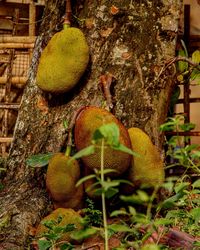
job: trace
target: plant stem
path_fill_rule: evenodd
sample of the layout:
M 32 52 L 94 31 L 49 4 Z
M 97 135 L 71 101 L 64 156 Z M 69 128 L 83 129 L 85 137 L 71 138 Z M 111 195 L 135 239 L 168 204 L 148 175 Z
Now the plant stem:
M 102 201 L 103 223 L 104 227 L 104 238 L 105 246 L 105 250 L 109 250 L 108 243 L 108 235 L 107 220 L 106 209 L 105 194 L 104 187 L 101 195 Z M 103 188 L 104 178 L 104 147 L 105 141 L 106 140 L 102 139 L 101 150 L 101 180 L 102 186 Z

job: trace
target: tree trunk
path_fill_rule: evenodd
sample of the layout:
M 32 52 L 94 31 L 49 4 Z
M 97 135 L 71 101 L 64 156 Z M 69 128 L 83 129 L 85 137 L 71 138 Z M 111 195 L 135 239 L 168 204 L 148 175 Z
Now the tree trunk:
M 158 131 L 159 125 L 165 121 L 170 95 L 174 84 L 173 73 L 169 69 L 163 70 L 166 61 L 174 56 L 180 6 L 179 1 L 161 0 L 144 1 L 140 0 L 107 0 L 85 1 L 79 0 L 73 1 L 72 7 L 74 16 L 72 25 L 80 27 L 84 32 L 90 48 L 90 61 L 87 71 L 78 84 L 70 93 L 55 95 L 44 93 L 35 85 L 35 76 L 41 51 L 46 45 L 52 35 L 61 28 L 61 22 L 65 7 L 65 0 L 49 0 L 46 5 L 40 34 L 36 42 L 27 86 L 24 92 L 12 143 L 7 163 L 7 175 L 4 180 L 5 187 L 0 195 L 0 229 L 0 249 L 25 249 L 28 243 L 30 228 L 38 223 L 43 216 L 51 209 L 51 203 L 46 193 L 44 183 L 44 169 L 38 169 L 34 170 L 26 166 L 26 158 L 33 154 L 49 152 L 58 152 L 64 147 L 66 139 L 66 132 L 63 124 L 64 120 L 70 121 L 73 114 L 80 106 L 91 105 L 101 106 L 104 100 L 103 94 L 99 87 L 99 77 L 107 72 L 111 73 L 114 78 L 112 95 L 114 104 L 113 113 L 128 127 L 136 126 L 142 128 L 149 134 L 156 145 L 161 146 L 160 135 Z

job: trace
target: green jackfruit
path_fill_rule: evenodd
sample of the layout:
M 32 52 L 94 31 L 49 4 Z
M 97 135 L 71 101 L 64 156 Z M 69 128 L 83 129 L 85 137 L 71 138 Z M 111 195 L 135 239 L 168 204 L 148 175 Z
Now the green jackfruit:
M 47 169 L 46 180 L 46 186 L 51 196 L 55 202 L 65 202 L 72 198 L 78 190 L 76 186 L 75 187 L 76 183 L 80 177 L 80 168 L 77 161 L 73 159 L 73 160 L 69 162 L 71 158 L 67 156 L 62 153 L 57 153 L 52 157 L 50 161 Z
M 140 155 L 138 156 L 133 158 L 132 163 L 132 165 L 130 169 L 129 176 L 130 180 L 137 184 L 144 184 L 148 186 L 158 186 L 162 184 L 164 180 L 164 165 L 158 150 L 155 145 L 154 146 L 149 136 L 144 132 L 141 129 L 133 127 L 133 128 L 128 129 L 128 131 L 131 141 L 133 151 L 134 151 Z
M 119 131 L 120 133 L 119 138 L 119 142 L 125 146 L 131 149 L 131 144 L 130 139 L 128 133 L 126 129 L 120 121 L 112 114 L 106 110 L 101 108 L 92 106 L 88 106 L 83 109 L 78 116 L 75 123 L 75 127 L 74 131 L 75 135 L 75 144 L 78 150 L 80 150 L 91 145 L 94 132 L 101 126 L 105 124 L 114 123 L 119 127 Z M 120 175 L 122 173 L 127 170 L 131 161 L 131 157 L 129 154 L 116 150 L 112 149 L 108 144 L 104 151 L 104 169 L 113 169 L 117 171 L 116 175 Z M 100 149 L 101 141 L 95 149 L 95 153 L 91 155 L 82 158 L 84 165 L 88 167 L 93 170 L 96 169 L 100 169 L 101 163 L 101 147 Z
M 84 35 L 80 29 L 72 27 L 65 27 L 63 30 L 55 34 L 51 39 L 43 51 L 40 58 L 38 68 L 36 79 L 37 85 L 43 90 L 49 92 L 57 93 L 66 92 L 73 88 L 78 82 L 86 69 L 89 59 L 89 49 Z
M 81 221 L 81 217 L 78 212 L 77 212 L 72 209 L 68 208 L 69 209 L 63 208 L 59 208 L 50 213 L 49 215 L 42 219 L 36 230 L 36 234 L 35 237 L 38 238 L 43 237 L 43 235 L 49 231 L 48 227 L 45 226 L 44 223 L 50 221 L 52 221 L 57 222 L 59 217 L 61 216 L 62 218 L 60 222 L 58 224 L 59 227 L 64 227 L 69 224 L 75 224 L 73 225 L 77 228 L 75 230 L 79 230 L 82 228 Z M 71 233 L 75 231 L 74 230 L 69 232 L 64 232 L 62 236 L 56 241 L 58 242 L 65 241 L 72 242 Z

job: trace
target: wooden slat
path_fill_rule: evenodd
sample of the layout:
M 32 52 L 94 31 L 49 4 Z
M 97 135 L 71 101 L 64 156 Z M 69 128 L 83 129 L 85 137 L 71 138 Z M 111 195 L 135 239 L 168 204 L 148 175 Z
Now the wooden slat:
M 0 137 L 0 143 L 11 143 L 13 139 L 12 137 Z
M 10 80 L 11 84 L 16 86 L 20 88 L 23 88 L 24 87 L 26 83 L 28 78 L 26 77 L 11 77 Z M 0 77 L 0 85 L 5 84 L 6 84 L 6 83 L 8 79 L 6 76 L 2 76 L 4 77 Z
M 26 43 L 24 44 L 34 43 L 36 38 L 35 36 L 1 36 L 0 39 L 0 43 Z
M 26 4 L 30 4 L 31 1 L 29 0 L 6 0 L 6 3 L 15 3 Z M 37 5 L 45 5 L 45 0 L 38 0 L 36 4 Z
M 189 98 L 189 103 L 200 103 L 200 98 Z M 179 99 L 177 103 L 183 103 L 186 101 L 183 99 Z
M 177 136 L 175 135 L 180 136 L 200 136 L 200 131 L 196 131 L 182 132 L 168 131 L 167 132 L 166 130 L 165 135 L 172 135 Z
M 34 43 L 21 43 L 23 44 L 19 43 L 0 43 L 0 49 L 4 49 L 15 48 L 34 48 Z
M 0 103 L 0 109 L 19 109 L 20 105 L 21 104 L 16 104 L 12 103 L 10 104 L 4 103 Z

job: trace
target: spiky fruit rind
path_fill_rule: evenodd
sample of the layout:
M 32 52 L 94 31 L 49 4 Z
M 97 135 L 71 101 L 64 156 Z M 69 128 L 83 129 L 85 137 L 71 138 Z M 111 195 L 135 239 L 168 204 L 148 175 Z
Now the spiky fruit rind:
M 155 145 L 152 142 L 150 138 L 145 132 L 138 128 L 134 127 L 130 128 L 128 131 L 131 141 L 133 151 L 134 151 L 139 154 L 139 156 L 135 156 L 132 161 L 132 164 L 130 168 L 129 176 L 131 180 L 132 181 L 136 183 L 143 184 L 150 186 L 158 186 L 162 184 L 164 180 L 164 165 L 159 152 Z
M 72 209 L 68 208 L 69 209 L 63 208 L 58 208 L 41 220 L 41 221 L 36 230 L 36 238 L 38 238 L 42 237 L 44 233 L 47 233 L 49 229 L 42 223 L 49 221 L 53 221 L 57 222 L 59 217 L 60 217 L 61 215 L 62 219 L 58 225 L 58 226 L 63 227 L 69 224 L 74 224 L 74 225 L 76 228 L 76 230 L 80 230 L 82 228 L 81 223 L 81 217 L 78 212 L 77 212 Z M 57 242 L 66 241 L 70 242 L 71 240 L 71 236 L 70 236 L 72 232 L 65 232 L 60 239 L 57 240 Z
M 49 92 L 57 93 L 66 92 L 73 88 L 78 82 L 86 69 L 89 59 L 89 48 L 86 41 L 84 35 L 80 29 L 72 27 L 69 27 L 55 34 L 51 39 L 43 51 L 40 58 L 37 73 L 36 82 L 39 87 L 43 90 Z
M 73 159 L 73 160 L 68 156 L 67 156 L 62 153 L 57 153 L 52 157 L 50 161 L 47 169 L 46 180 L 46 185 L 47 189 L 52 197 L 55 201 L 64 201 L 71 198 L 74 194 L 76 189 L 75 185 L 80 176 L 80 170 L 79 165 L 77 161 Z
M 80 150 L 90 145 L 91 145 L 94 132 L 100 127 L 105 124 L 114 123 L 118 126 L 120 134 L 119 137 L 119 142 L 125 146 L 131 148 L 130 138 L 126 129 L 120 121 L 112 114 L 106 110 L 101 108 L 92 106 L 88 106 L 83 109 L 76 120 L 75 127 L 75 143 L 78 150 Z M 128 168 L 131 161 L 131 157 L 129 154 L 116 150 L 112 149 L 111 147 L 107 145 L 104 151 L 104 169 L 112 169 L 116 170 L 118 175 L 124 172 Z M 96 169 L 100 169 L 101 163 L 101 147 L 100 149 L 101 142 L 95 149 L 95 153 L 86 157 L 81 158 L 86 166 L 93 170 Z

